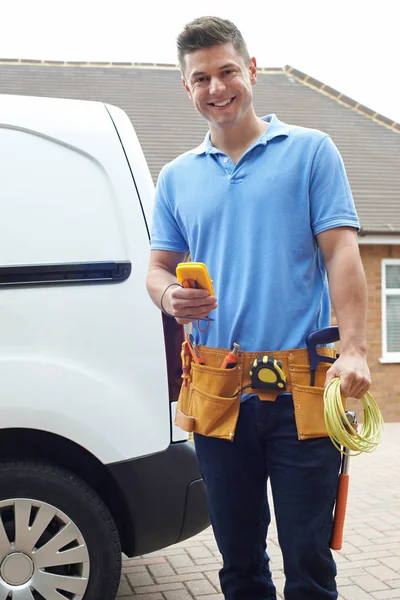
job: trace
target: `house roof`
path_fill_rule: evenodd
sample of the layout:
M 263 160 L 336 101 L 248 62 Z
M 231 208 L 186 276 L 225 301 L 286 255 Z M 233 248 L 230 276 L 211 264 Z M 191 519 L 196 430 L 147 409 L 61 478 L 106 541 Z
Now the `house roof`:
M 399 234 L 400 227 L 400 125 L 369 109 L 321 82 L 287 65 L 281 69 L 259 69 L 257 84 L 254 89 L 254 104 L 257 114 L 275 113 L 284 122 L 320 129 L 330 134 L 343 157 L 362 227 L 361 234 Z M 201 143 L 207 130 L 207 124 L 196 112 L 180 85 L 180 72 L 177 66 L 128 63 L 88 63 L 0 59 L 0 89 L 1 93 L 72 98 L 101 101 L 121 107 L 131 119 L 143 148 L 154 182 L 163 165 L 185 151 Z

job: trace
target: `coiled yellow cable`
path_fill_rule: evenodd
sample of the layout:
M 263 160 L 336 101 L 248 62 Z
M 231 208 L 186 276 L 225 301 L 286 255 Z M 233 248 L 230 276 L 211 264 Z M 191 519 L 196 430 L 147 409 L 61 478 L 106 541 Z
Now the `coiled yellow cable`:
M 329 435 L 336 448 L 344 455 L 357 455 L 363 452 L 371 452 L 376 449 L 382 438 L 384 423 L 382 415 L 377 404 L 371 394 L 368 392 L 362 397 L 363 413 L 362 426 L 360 432 L 356 431 L 352 426 L 346 416 L 340 392 L 340 378 L 337 377 L 332 380 L 324 390 L 324 415 L 326 427 Z

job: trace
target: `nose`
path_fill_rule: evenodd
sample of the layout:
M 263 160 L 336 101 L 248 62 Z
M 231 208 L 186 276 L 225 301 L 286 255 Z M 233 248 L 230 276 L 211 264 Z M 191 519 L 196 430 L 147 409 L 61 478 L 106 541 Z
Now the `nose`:
M 224 83 L 220 78 L 216 76 L 212 76 L 210 80 L 209 92 L 211 95 L 214 94 L 218 94 L 226 90 L 226 86 Z

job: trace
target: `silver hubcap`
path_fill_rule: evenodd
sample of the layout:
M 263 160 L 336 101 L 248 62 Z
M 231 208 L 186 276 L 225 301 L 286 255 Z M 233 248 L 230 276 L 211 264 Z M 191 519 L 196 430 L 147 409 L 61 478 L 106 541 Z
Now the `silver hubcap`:
M 0 600 L 38 600 L 82 600 L 88 585 L 90 566 L 87 545 L 81 533 L 73 521 L 65 514 L 52 505 L 35 500 L 25 499 L 0 500 Z
M 1 565 L 1 576 L 5 582 L 11 585 L 18 586 L 27 583 L 32 577 L 34 570 L 33 561 L 26 555 L 18 552 L 7 555 Z

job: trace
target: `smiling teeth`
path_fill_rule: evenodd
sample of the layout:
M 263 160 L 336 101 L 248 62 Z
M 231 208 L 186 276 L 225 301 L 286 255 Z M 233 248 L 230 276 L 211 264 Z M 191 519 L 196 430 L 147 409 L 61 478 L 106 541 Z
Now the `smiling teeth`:
M 232 100 L 232 98 L 225 101 L 226 102 L 218 103 L 214 103 L 215 106 L 220 107 L 224 106 L 231 102 Z

